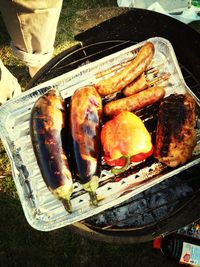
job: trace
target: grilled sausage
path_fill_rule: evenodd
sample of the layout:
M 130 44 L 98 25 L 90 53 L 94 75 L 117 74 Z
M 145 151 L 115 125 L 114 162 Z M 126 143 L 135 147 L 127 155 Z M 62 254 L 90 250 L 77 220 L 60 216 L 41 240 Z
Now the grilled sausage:
M 144 73 L 141 75 L 135 80 L 125 88 L 124 87 L 123 93 L 125 96 L 129 96 L 137 93 L 149 87 L 156 86 L 158 86 L 162 84 L 168 80 L 170 76 L 170 74 L 166 73 L 163 74 L 154 78 L 155 79 L 148 80 L 145 74 Z
M 143 72 L 139 77 L 135 78 L 137 79 L 135 80 L 124 88 L 123 93 L 125 96 L 129 96 L 137 93 L 147 88 L 148 87 L 148 83 L 146 78 Z
M 99 81 L 95 86 L 98 92 L 101 96 L 105 96 L 117 92 L 121 91 L 123 88 L 129 84 L 144 72 L 149 64 L 151 63 L 154 53 L 154 47 L 153 43 L 149 42 L 147 42 L 139 51 L 137 55 L 129 65 L 115 75 L 103 80 Z
M 160 87 L 156 86 L 158 87 L 152 87 L 142 91 L 136 94 L 113 101 L 112 101 L 108 103 L 104 106 L 104 114 L 108 116 L 112 116 L 116 115 L 121 112 L 126 110 L 127 111 L 134 111 L 145 107 L 158 101 L 164 97 L 165 93 L 164 87 Z
M 51 89 L 38 99 L 35 104 L 32 110 L 31 114 L 30 127 L 30 131 L 33 147 L 38 164 L 42 175 L 45 182 L 47 186 L 54 196 L 62 201 L 64 206 L 69 213 L 72 209 L 70 201 L 70 197 L 72 193 L 73 189 L 73 184 L 71 172 L 70 173 L 68 162 L 66 155 L 63 150 L 62 145 L 61 131 L 64 127 L 65 117 L 64 102 L 60 96 L 58 91 Z
M 70 107 L 70 120 L 71 132 L 73 145 L 74 157 L 74 161 L 73 159 L 75 173 L 77 181 L 81 183 L 84 189 L 89 193 L 91 200 L 94 205 L 97 205 L 96 190 L 98 186 L 98 182 L 100 173 L 100 131 L 102 116 L 102 102 L 101 98 L 93 86 L 89 86 L 77 89 L 71 98 Z

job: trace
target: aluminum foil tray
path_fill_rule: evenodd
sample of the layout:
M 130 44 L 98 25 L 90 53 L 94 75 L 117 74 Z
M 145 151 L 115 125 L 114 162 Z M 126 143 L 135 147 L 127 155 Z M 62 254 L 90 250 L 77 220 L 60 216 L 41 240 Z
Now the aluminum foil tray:
M 41 84 L 23 93 L 18 97 L 8 101 L 0 107 L 0 136 L 11 163 L 13 177 L 24 212 L 26 218 L 29 224 L 34 228 L 41 231 L 49 231 L 72 224 L 94 215 L 120 203 L 166 179 L 171 177 L 196 164 L 200 164 L 200 154 L 199 150 L 200 136 L 200 122 L 198 117 L 197 126 L 197 145 L 194 151 L 192 159 L 186 165 L 173 169 L 167 168 L 163 165 L 155 160 L 145 163 L 141 163 L 136 166 L 132 165 L 126 173 L 119 176 L 113 176 L 108 168 L 103 168 L 100 179 L 100 185 L 97 191 L 97 195 L 100 200 L 98 206 L 91 206 L 89 199 L 89 195 L 82 188 L 80 184 L 74 182 L 74 191 L 71 199 L 73 210 L 71 214 L 67 213 L 61 202 L 54 197 L 45 185 L 33 151 L 29 129 L 30 113 L 35 101 L 43 94 L 52 87 L 59 90 L 63 98 L 67 98 L 71 96 L 76 89 L 83 86 L 96 83 L 100 79 L 96 74 L 117 65 L 121 65 L 134 58 L 139 49 L 147 40 L 129 47 L 118 52 L 86 65 Z M 199 100 L 186 85 L 180 69 L 173 49 L 168 40 L 158 37 L 148 39 L 155 45 L 155 53 L 151 67 L 159 66 L 159 71 L 170 74 L 169 80 L 164 84 L 166 91 L 166 96 L 172 93 L 183 93 L 187 91 L 194 97 L 197 103 L 199 112 Z M 145 110 L 140 113 L 145 123 L 152 119 L 153 114 L 145 116 Z

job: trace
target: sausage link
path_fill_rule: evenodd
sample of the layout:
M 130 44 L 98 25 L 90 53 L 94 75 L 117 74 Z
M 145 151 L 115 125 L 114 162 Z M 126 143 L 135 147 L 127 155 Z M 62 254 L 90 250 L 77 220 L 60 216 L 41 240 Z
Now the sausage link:
M 163 98 L 165 94 L 165 91 L 163 87 L 161 87 L 155 86 L 157 87 L 152 87 L 142 91 L 136 94 L 113 101 L 112 101 L 108 103 L 104 106 L 104 114 L 108 116 L 112 116 L 116 115 L 121 112 L 126 110 L 127 111 L 135 111 L 154 103 L 159 100 Z
M 123 94 L 126 96 L 130 96 L 139 92 L 147 88 L 148 87 L 148 83 L 147 82 L 146 77 L 143 72 L 143 74 L 142 74 L 131 83 L 127 86 L 125 88 L 123 91 Z
M 150 64 L 154 55 L 154 47 L 153 43 L 149 42 L 148 42 L 142 46 L 137 55 L 129 65 L 115 75 L 103 80 L 99 81 L 95 86 L 98 92 L 101 96 L 105 96 L 113 93 L 121 91 L 124 88 L 144 72 L 149 64 Z

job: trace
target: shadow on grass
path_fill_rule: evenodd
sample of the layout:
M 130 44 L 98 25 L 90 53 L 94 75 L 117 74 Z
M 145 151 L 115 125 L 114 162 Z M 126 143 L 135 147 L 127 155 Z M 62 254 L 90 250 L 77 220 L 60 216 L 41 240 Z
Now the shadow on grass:
M 165 259 L 160 252 L 153 250 L 152 243 L 125 245 L 105 244 L 86 239 L 72 232 L 66 227 L 50 232 L 41 232 L 34 229 L 28 224 L 24 216 L 20 201 L 12 198 L 3 193 L 0 193 L 0 208 L 1 212 L 0 225 L 0 238 L 1 242 L 0 247 L 0 266 L 25 266 L 29 267 L 36 266 L 65 266 L 69 267 L 78 266 L 85 266 L 102 267 L 106 266 L 117 267 L 123 266 L 146 267 L 161 267 L 173 267 L 177 266 L 172 262 Z
M 31 78 L 28 71 L 28 67 L 24 65 L 19 65 L 21 66 L 17 65 L 13 64 L 14 65 L 9 65 L 9 67 L 7 66 L 5 67 L 8 67 L 10 71 L 17 79 L 22 88 L 23 91 L 26 87 L 28 83 L 31 79 Z

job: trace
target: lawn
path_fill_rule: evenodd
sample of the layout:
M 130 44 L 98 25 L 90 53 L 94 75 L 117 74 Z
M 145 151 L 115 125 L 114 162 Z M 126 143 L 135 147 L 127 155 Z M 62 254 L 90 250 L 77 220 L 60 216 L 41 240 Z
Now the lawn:
M 164 267 L 176 266 L 178 265 L 164 258 L 159 251 L 153 250 L 151 242 L 141 244 L 125 245 L 107 244 L 91 240 L 75 234 L 66 227 L 50 232 L 40 232 L 34 229 L 27 223 L 21 207 L 12 177 L 10 164 L 2 144 L 0 144 L 0 208 L 1 212 L 0 223 L 0 266 L 25 266 L 29 267 L 50 266 L 61 266 L 74 267 L 91 266 L 95 267 L 106 266 L 118 267 L 122 266 L 147 267 Z M 77 0 L 73 1 L 65 0 L 59 22 L 55 45 L 55 55 L 67 48 L 75 44 L 74 37 L 77 30 L 74 27 L 74 22 L 81 11 L 86 9 L 110 6 L 116 6 L 116 1 L 112 0 L 94 1 L 96 0 L 80 1 Z M 24 91 L 30 79 L 27 68 L 22 62 L 13 57 L 9 44 L 10 40 L 1 17 L 0 18 L 0 30 L 1 34 L 0 45 L 0 56 L 4 63 L 18 79 Z

